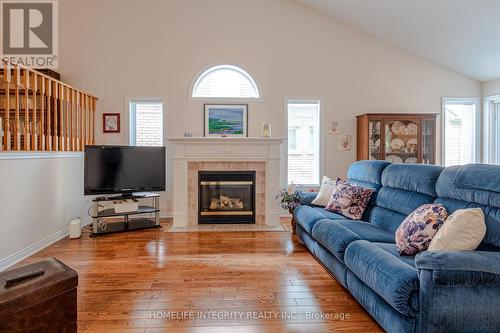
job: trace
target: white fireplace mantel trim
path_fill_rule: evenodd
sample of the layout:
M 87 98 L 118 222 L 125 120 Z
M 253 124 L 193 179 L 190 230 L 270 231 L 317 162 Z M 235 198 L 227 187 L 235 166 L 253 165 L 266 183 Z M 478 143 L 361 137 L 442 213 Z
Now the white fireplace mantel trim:
M 193 144 L 220 143 L 271 143 L 280 144 L 286 140 L 286 138 L 280 137 L 167 137 L 167 141 L 171 143 Z
M 172 163 L 173 197 L 173 226 L 178 227 L 186 227 L 188 223 L 188 162 L 208 162 L 212 161 L 221 162 L 266 162 L 266 188 L 272 192 L 279 189 L 281 176 L 281 145 L 287 140 L 283 138 L 271 138 L 249 137 L 242 138 L 226 137 L 211 137 L 207 138 L 193 137 L 188 138 L 182 137 L 169 137 L 167 141 L 167 147 L 168 157 Z M 265 204 L 265 224 L 271 226 L 279 225 L 282 211 L 273 195 L 266 195 Z

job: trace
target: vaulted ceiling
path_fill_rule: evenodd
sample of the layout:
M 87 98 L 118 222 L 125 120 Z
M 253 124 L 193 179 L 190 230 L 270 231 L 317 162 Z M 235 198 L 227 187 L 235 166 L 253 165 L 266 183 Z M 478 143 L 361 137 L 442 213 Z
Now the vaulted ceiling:
M 352 27 L 370 34 L 378 38 L 470 77 L 479 81 L 485 81 L 500 77 L 500 0 L 296 0 L 318 10 Z

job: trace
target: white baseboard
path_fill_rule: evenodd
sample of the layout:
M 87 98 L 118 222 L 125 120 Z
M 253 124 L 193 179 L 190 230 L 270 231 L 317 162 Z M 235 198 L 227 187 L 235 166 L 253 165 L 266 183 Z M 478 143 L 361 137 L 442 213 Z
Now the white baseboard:
M 69 225 L 63 229 L 50 236 L 47 237 L 7 257 L 0 260 L 0 272 L 10 267 L 41 250 L 48 246 L 69 235 Z M 82 227 L 86 226 L 90 224 L 92 220 L 90 217 L 88 217 L 82 220 Z

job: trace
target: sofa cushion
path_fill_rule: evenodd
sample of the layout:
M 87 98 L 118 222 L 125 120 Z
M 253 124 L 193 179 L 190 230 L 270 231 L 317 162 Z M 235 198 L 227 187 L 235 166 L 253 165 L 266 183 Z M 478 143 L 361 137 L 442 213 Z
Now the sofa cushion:
M 380 248 L 384 250 L 395 257 L 403 261 L 407 264 L 413 267 L 415 267 L 415 256 L 401 256 L 398 251 L 397 248 L 396 244 L 390 243 L 374 243 L 376 242 L 372 243 L 376 245 Z
M 370 221 L 375 224 L 394 233 L 406 217 L 417 208 L 422 205 L 434 202 L 436 196 L 435 183 L 443 169 L 441 166 L 429 165 L 405 164 L 392 164 L 386 167 L 382 175 L 382 187 L 377 194 L 375 206 L 372 211 Z
M 433 197 L 437 197 L 435 186 L 435 184 L 441 173 L 444 169 L 444 167 L 435 165 L 411 164 L 392 164 L 385 169 L 382 175 L 382 185 L 384 186 L 401 189 L 409 191 L 428 195 Z
M 359 161 L 352 164 L 348 171 L 348 182 L 367 188 L 371 188 L 375 190 L 369 201 L 362 218 L 363 221 L 369 221 L 373 207 L 375 206 L 376 198 L 376 194 L 381 187 L 382 172 L 387 166 L 391 164 L 390 162 L 373 160 L 374 161 Z
M 323 219 L 333 219 L 331 220 L 348 219 L 340 214 L 333 213 L 328 211 L 321 207 L 314 207 L 305 205 L 301 205 L 294 210 L 294 216 L 296 223 L 300 225 L 307 233 L 311 234 L 312 229 L 315 223 Z
M 326 210 L 336 213 L 342 214 L 342 215 L 355 220 L 359 220 L 361 219 L 371 197 L 375 190 L 370 188 L 366 188 L 353 184 L 347 183 L 343 183 L 338 185 L 336 189 L 334 190 L 326 207 Z
M 395 239 L 398 250 L 402 255 L 414 255 L 427 249 L 435 234 L 444 223 L 448 215 L 446 209 L 441 204 L 426 204 L 419 207 L 406 218 L 396 231 Z
M 418 311 L 418 302 L 419 280 L 417 269 L 373 243 L 364 240 L 360 240 L 351 243 L 347 248 L 345 252 L 345 264 L 358 278 L 379 295 L 395 309 L 402 314 L 407 316 L 414 317 Z
M 481 168 L 484 172 L 473 182 L 470 178 L 473 176 L 465 177 L 462 172 L 463 166 L 454 166 L 446 168 L 441 174 L 436 184 L 436 190 L 439 197 L 436 202 L 443 204 L 451 214 L 457 209 L 470 208 L 480 208 L 483 210 L 487 230 L 483 241 L 484 243 L 498 247 L 500 246 L 500 192 L 500 183 L 492 182 L 488 175 L 495 172 L 500 174 L 500 167 L 495 165 L 483 166 Z M 470 173 L 471 168 L 467 168 Z M 462 174 L 461 178 L 458 174 Z
M 461 167 L 455 176 L 453 182 L 456 187 L 461 188 L 474 189 L 472 190 L 480 189 L 489 191 L 500 194 L 500 174 L 498 166 L 485 164 L 469 164 Z
M 335 221 L 323 219 L 317 222 L 312 229 L 312 236 L 316 240 L 333 254 L 343 263 L 345 250 L 350 243 L 357 240 L 366 240 L 376 242 L 394 242 L 394 235 L 391 233 L 377 226 L 367 222 L 354 221 L 350 220 L 339 220 Z

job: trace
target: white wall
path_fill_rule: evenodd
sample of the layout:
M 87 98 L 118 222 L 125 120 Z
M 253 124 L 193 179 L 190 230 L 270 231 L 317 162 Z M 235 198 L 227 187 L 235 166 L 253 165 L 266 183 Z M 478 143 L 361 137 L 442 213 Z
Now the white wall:
M 0 271 L 65 234 L 61 231 L 69 225 L 69 221 L 79 215 L 83 220 L 87 215 L 87 203 L 83 196 L 83 153 L 77 153 L 63 154 L 67 157 L 58 157 L 54 154 L 46 154 L 40 158 L 13 158 L 17 153 L 0 153 L 0 200 L 1 204 L 0 215 L 1 230 L 0 235 Z
M 273 136 L 285 136 L 284 97 L 321 97 L 324 102 L 324 120 L 336 119 L 341 121 L 343 134 L 352 134 L 354 149 L 356 130 L 355 115 L 370 112 L 441 112 L 441 96 L 456 97 L 480 97 L 482 84 L 348 27 L 314 10 L 290 0 L 84 0 L 60 0 L 60 70 L 64 80 L 99 97 L 98 112 L 122 112 L 122 134 L 101 134 L 101 115 L 97 120 L 97 139 L 99 143 L 114 144 L 126 144 L 127 109 L 126 96 L 167 96 L 166 136 L 182 136 L 186 130 L 200 137 L 203 132 L 203 104 L 189 99 L 189 88 L 197 73 L 209 64 L 225 62 L 241 65 L 256 77 L 265 99 L 249 104 L 249 136 L 259 136 L 261 123 L 265 121 L 272 123 Z M 324 172 L 332 176 L 344 176 L 348 167 L 355 159 L 355 150 L 344 152 L 336 151 L 338 136 L 324 134 Z M 164 211 L 170 208 L 168 198 L 161 203 Z
M 497 79 L 488 81 L 482 83 L 483 93 L 483 97 L 486 97 L 500 94 L 500 78 Z

